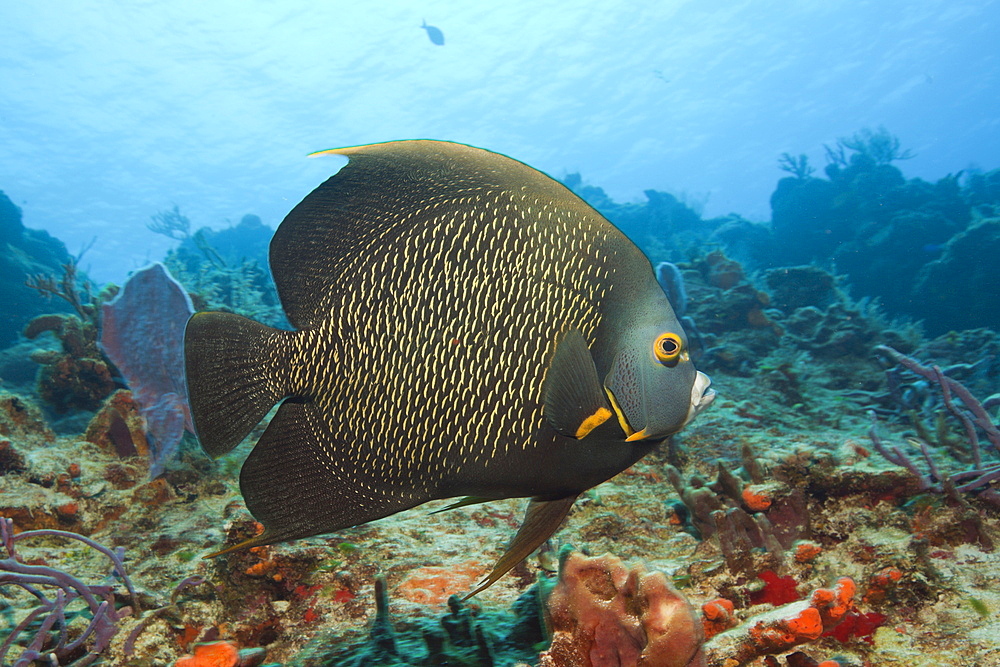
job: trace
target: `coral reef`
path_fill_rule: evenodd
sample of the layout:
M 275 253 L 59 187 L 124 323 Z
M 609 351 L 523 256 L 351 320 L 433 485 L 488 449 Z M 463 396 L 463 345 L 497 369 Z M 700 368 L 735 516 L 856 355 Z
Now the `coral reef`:
M 104 399 L 115 389 L 114 373 L 97 346 L 97 326 L 92 322 L 82 320 L 74 314 L 62 315 L 45 315 L 37 317 L 30 322 L 24 332 L 26 338 L 33 340 L 43 333 L 50 332 L 59 340 L 61 351 L 39 349 L 31 355 L 32 360 L 40 365 L 37 378 L 37 393 L 57 414 L 80 410 L 91 411 L 96 410 Z
M 54 238 L 44 231 L 26 228 L 22 221 L 22 211 L 0 190 L 0 311 L 5 315 L 0 320 L 0 347 L 5 347 L 13 343 L 28 321 L 46 312 L 71 310 L 68 305 L 58 303 L 49 305 L 37 298 L 37 293 L 25 284 L 34 275 L 58 272 L 61 266 L 71 263 L 71 259 L 63 243 Z
M 41 365 L 37 379 L 37 394 L 59 414 L 80 410 L 93 411 L 115 388 L 114 377 L 115 371 L 99 349 L 97 340 L 100 323 L 101 304 L 117 294 L 117 286 L 109 285 L 95 293 L 89 281 L 78 274 L 75 262 L 71 261 L 62 266 L 62 278 L 58 279 L 53 275 L 37 275 L 30 278 L 25 284 L 50 301 L 55 297 L 71 305 L 76 314 L 49 314 L 36 317 L 29 322 L 22 334 L 30 341 L 47 332 L 53 333 L 59 341 L 61 350 L 39 349 L 32 353 L 31 359 Z
M 981 218 L 947 240 L 944 244 L 939 257 L 923 265 L 917 274 L 913 288 L 913 297 L 920 302 L 920 315 L 927 319 L 929 332 L 940 332 L 948 328 L 959 330 L 987 326 L 997 328 L 1000 321 L 1000 275 L 992 268 L 1000 254 L 1000 217 Z
M 150 448 L 146 432 L 146 424 L 142 416 L 140 407 L 133 398 L 132 393 L 127 390 L 117 390 L 107 399 L 91 420 L 83 435 L 84 439 L 96 445 L 106 452 L 124 459 L 137 456 L 147 460 L 150 455 Z
M 799 308 L 810 307 L 822 309 L 842 300 L 842 296 L 836 288 L 836 282 L 833 275 L 815 265 L 804 265 L 800 266 L 790 266 L 766 270 L 763 275 L 772 306 L 791 314 Z
M 349 664 L 569 665 L 705 664 L 786 667 L 995 663 L 1000 651 L 1000 596 L 994 584 L 1000 570 L 1000 487 L 994 438 L 1000 368 L 1000 335 L 989 329 L 947 331 L 973 323 L 995 326 L 991 250 L 1000 191 L 1000 172 L 951 177 L 934 184 L 904 177 L 896 165 L 906 152 L 885 132 L 851 136 L 831 148 L 828 168 L 820 175 L 800 156 L 785 156 L 770 226 L 732 216 L 706 221 L 678 198 L 650 191 L 642 204 L 618 204 L 578 178 L 569 184 L 634 235 L 655 263 L 676 310 L 687 319 L 698 367 L 711 374 L 720 395 L 713 409 L 629 470 L 582 495 L 554 540 L 497 584 L 466 603 L 459 600 L 500 552 L 496 524 L 516 526 L 524 503 L 511 499 L 434 514 L 446 500 L 331 535 L 200 558 L 259 532 L 239 493 L 237 472 L 248 446 L 213 462 L 184 440 L 155 480 L 149 474 L 157 455 L 147 433 L 140 379 L 113 382 L 110 394 L 97 395 L 81 364 L 67 365 L 51 395 L 72 414 L 87 405 L 71 425 L 44 406 L 28 385 L 0 394 L 0 512 L 30 537 L 16 541 L 18 564 L 70 574 L 89 589 L 110 590 L 115 617 L 113 637 L 97 645 L 98 627 L 72 652 L 64 652 L 98 616 L 79 597 L 69 606 L 62 640 L 56 588 L 47 588 L 44 600 L 16 586 L 0 599 L 0 643 L 8 639 L 7 662 L 27 651 L 64 651 L 60 664 L 86 659 L 127 667 L 154 665 Z M 278 320 L 264 260 L 270 230 L 253 218 L 222 232 L 199 230 L 176 208 L 158 215 L 152 225 L 181 243 L 166 263 L 198 304 Z M 94 319 L 105 296 L 64 274 L 32 279 L 32 299 L 45 292 L 72 313 L 37 320 L 33 328 L 42 361 L 100 359 Z M 63 530 L 124 553 L 131 592 L 120 577 L 104 581 L 109 558 L 74 538 L 31 533 Z M 23 342 L 0 359 L 5 381 L 24 371 L 11 360 L 28 356 Z M 864 281 L 848 252 L 867 259 L 879 280 Z M 918 325 L 889 315 L 928 316 L 929 341 Z M 891 287 L 902 296 L 882 306 L 873 298 Z M 877 442 L 867 437 L 870 410 L 878 416 Z M 64 258 L 30 274 L 59 273 Z M 944 301 L 944 289 L 958 285 L 954 306 Z M 19 222 L 0 232 L 25 239 Z M 601 556 L 591 558 L 560 544 L 575 544 Z
M 182 656 L 174 663 L 174 667 L 257 667 L 262 664 L 267 653 L 262 649 L 238 649 L 233 643 L 224 641 L 208 642 L 196 645 L 193 655 Z
M 720 667 L 744 665 L 758 657 L 785 653 L 798 646 L 815 641 L 826 632 L 832 632 L 853 608 L 853 599 L 856 586 L 850 578 L 841 578 L 833 589 L 817 589 L 807 601 L 793 602 L 751 617 L 735 628 L 718 634 L 712 638 L 706 647 L 707 664 L 711 667 Z
M 964 188 L 958 175 L 949 175 L 932 184 L 919 179 L 907 180 L 893 163 L 909 156 L 896 138 L 882 128 L 876 131 L 864 130 L 840 141 L 827 151 L 826 180 L 812 176 L 809 170 L 800 170 L 792 177 L 782 179 L 771 198 L 773 242 L 767 254 L 759 253 L 753 258 L 764 265 L 781 266 L 818 262 L 846 275 L 855 296 L 877 297 L 888 311 L 926 320 L 926 329 L 934 335 L 952 329 L 1000 325 L 1000 311 L 988 304 L 996 303 L 1000 290 L 995 274 L 984 268 L 997 251 L 995 225 L 988 219 L 999 199 L 988 186 L 991 176 L 968 179 Z
M 267 262 L 268 245 L 274 230 L 263 224 L 260 218 L 254 215 L 245 215 L 238 225 L 219 231 L 203 228 L 189 235 L 190 222 L 177 211 L 160 213 L 167 218 L 167 222 L 158 224 L 173 234 L 161 231 L 171 237 L 184 239 L 177 248 L 169 252 L 163 263 L 169 271 L 189 292 L 198 310 L 220 310 L 240 313 L 276 327 L 287 328 L 288 324 L 280 307 Z
M 951 174 L 933 183 L 905 177 L 897 164 L 911 156 L 885 128 L 864 129 L 827 147 L 827 165 L 820 176 L 804 156 L 781 155 L 778 166 L 791 175 L 779 181 L 771 197 L 771 220 L 764 224 L 732 216 L 703 220 L 694 209 L 665 193 L 646 191 L 647 201 L 640 204 L 620 204 L 610 199 L 600 188 L 584 184 L 578 173 L 566 177 L 565 183 L 634 239 L 654 262 L 692 262 L 714 244 L 721 244 L 726 253 L 756 271 L 770 272 L 796 269 L 797 277 L 812 280 L 801 267 L 811 265 L 843 276 L 854 299 L 876 299 L 892 317 L 905 316 L 923 321 L 931 335 L 972 327 L 1000 327 L 1000 284 L 991 267 L 998 252 L 997 213 L 1000 209 L 1000 170 L 981 174 Z M 784 310 L 810 305 L 822 309 L 828 303 L 806 303 L 788 293 L 776 293 L 773 305 Z M 689 313 L 703 329 L 708 324 L 703 317 Z

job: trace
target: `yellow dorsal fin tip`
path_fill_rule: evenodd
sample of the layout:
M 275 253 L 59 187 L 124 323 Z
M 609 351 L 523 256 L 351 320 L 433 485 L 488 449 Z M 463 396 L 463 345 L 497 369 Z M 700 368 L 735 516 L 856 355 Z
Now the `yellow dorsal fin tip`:
M 333 148 L 335 149 L 326 149 L 310 153 L 306 156 L 309 158 L 319 157 L 320 156 L 336 154 L 343 149 Z

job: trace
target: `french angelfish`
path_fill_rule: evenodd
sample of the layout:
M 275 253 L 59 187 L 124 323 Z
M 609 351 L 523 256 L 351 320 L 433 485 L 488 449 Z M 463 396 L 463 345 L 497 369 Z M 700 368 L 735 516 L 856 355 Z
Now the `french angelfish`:
M 512 158 L 460 144 L 423 140 L 386 143 L 324 151 L 350 158 L 344 167 L 295 206 L 278 228 L 270 244 L 270 264 L 281 302 L 294 331 L 276 330 L 236 314 L 205 312 L 192 316 L 185 332 L 186 372 L 194 424 L 203 449 L 214 458 L 231 451 L 277 403 L 281 404 L 241 469 L 240 484 L 248 509 L 266 530 L 232 549 L 323 534 L 382 518 L 431 500 L 468 496 L 450 507 L 510 497 L 530 497 L 524 522 L 502 557 L 471 596 L 500 578 L 555 532 L 579 494 L 626 469 L 691 420 L 714 396 L 709 379 L 691 365 L 687 339 L 644 255 L 620 231 L 560 183 Z

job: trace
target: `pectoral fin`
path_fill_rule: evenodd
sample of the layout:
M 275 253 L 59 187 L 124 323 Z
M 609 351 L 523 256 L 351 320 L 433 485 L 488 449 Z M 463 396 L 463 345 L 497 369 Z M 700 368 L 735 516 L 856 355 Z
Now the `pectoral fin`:
M 557 530 L 578 496 L 571 496 L 557 500 L 543 501 L 532 499 L 529 503 L 522 525 L 504 553 L 487 577 L 469 594 L 463 600 L 470 598 L 490 586 L 528 556 Z
M 580 331 L 575 329 L 565 333 L 558 343 L 543 387 L 544 415 L 555 430 L 564 436 L 581 439 L 612 416 L 611 408 L 608 404 L 589 349 Z

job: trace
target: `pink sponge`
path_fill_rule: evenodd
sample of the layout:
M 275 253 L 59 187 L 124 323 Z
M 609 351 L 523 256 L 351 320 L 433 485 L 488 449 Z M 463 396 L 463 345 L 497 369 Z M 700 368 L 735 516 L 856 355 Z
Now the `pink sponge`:
M 552 646 L 540 656 L 540 667 L 578 666 L 583 667 L 700 667 L 706 664 L 701 648 L 704 640 L 702 624 L 686 599 L 673 588 L 661 572 L 648 572 L 642 565 L 629 569 L 619 558 L 609 555 L 587 557 L 576 551 L 562 556 L 558 582 L 549 597 L 545 616 L 553 634 Z

